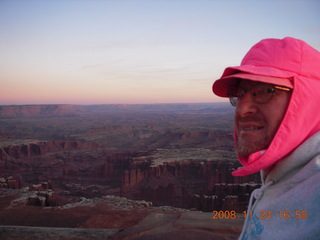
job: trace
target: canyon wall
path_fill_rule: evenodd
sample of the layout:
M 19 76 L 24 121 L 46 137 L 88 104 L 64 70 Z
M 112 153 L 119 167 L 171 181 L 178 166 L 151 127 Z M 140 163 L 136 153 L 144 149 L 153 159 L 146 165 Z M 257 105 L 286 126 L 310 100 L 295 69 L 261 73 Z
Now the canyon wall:
M 24 144 L 16 144 L 4 146 L 0 147 L 0 161 L 5 161 L 11 159 L 18 159 L 22 158 L 29 157 L 43 156 L 48 153 L 53 152 L 77 150 L 89 148 L 97 146 L 97 144 L 85 142 L 77 141 L 31 141 Z
M 172 162 L 166 162 L 162 165 L 145 167 L 145 163 L 138 166 L 131 167 L 123 173 L 121 192 L 123 196 L 150 201 L 155 205 L 165 205 L 167 204 L 178 207 L 193 208 L 203 211 L 224 210 L 233 210 L 238 212 L 246 210 L 250 193 L 260 185 L 260 177 L 258 174 L 244 177 L 233 177 L 230 173 L 240 165 L 233 161 L 176 161 Z
M 249 194 L 254 188 L 259 186 L 260 179 L 258 175 L 243 177 L 232 177 L 231 172 L 240 166 L 236 161 L 221 159 L 205 159 L 204 153 L 211 152 L 207 149 L 186 149 L 187 153 L 181 155 L 178 151 L 179 160 L 163 159 L 159 162 L 150 151 L 118 151 L 99 146 L 95 143 L 83 141 L 32 141 L 19 144 L 4 146 L 0 147 L 0 177 L 14 176 L 20 179 L 19 185 L 36 184 L 43 181 L 51 180 L 54 188 L 69 191 L 70 195 L 92 197 L 112 194 L 135 199 L 150 201 L 155 205 L 168 205 L 205 211 L 220 210 L 227 210 L 244 211 L 248 201 Z M 194 142 L 200 139 L 214 136 L 214 134 L 193 131 L 179 134 L 180 141 Z M 165 158 L 165 152 L 158 153 Z M 173 149 L 169 151 L 177 152 Z M 184 149 L 180 149 L 182 154 Z
M 226 160 L 172 160 L 159 163 L 147 152 L 109 152 L 104 149 L 98 148 L 94 143 L 82 142 L 46 141 L 48 142 L 33 142 L 26 144 L 6 146 L 0 149 L 0 161 L 2 177 L 11 175 L 20 177 L 22 183 L 18 185 L 36 183 L 43 181 L 51 180 L 56 189 L 64 189 L 69 191 L 71 195 L 91 197 L 100 196 L 106 194 L 112 194 L 127 197 L 133 199 L 151 201 L 155 206 L 166 205 L 187 208 L 191 208 L 204 211 L 227 210 L 244 211 L 247 205 L 250 192 L 259 185 L 260 177 L 256 175 L 241 177 L 233 177 L 230 173 L 240 165 L 236 161 Z M 82 185 L 80 190 L 78 185 Z M 104 187 L 96 187 L 99 185 Z

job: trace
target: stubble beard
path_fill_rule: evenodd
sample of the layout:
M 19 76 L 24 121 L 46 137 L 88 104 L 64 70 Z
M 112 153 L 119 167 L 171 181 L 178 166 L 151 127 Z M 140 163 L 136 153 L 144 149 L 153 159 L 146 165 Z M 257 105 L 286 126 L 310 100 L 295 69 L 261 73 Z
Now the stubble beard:
M 261 150 L 267 149 L 270 144 L 270 141 L 266 138 L 264 138 L 260 140 L 252 142 L 253 141 L 247 141 L 247 140 L 242 138 L 238 138 L 235 145 L 238 156 L 242 158 L 247 158 L 253 153 L 257 152 Z

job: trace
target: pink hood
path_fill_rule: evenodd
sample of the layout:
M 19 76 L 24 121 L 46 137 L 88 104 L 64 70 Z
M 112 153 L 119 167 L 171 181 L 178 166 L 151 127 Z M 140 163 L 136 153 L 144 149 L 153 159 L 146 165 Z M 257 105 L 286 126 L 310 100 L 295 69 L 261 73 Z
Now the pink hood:
M 230 78 L 224 79 L 222 78 L 236 73 L 243 72 L 258 75 L 289 79 L 293 86 L 292 96 L 285 116 L 273 140 L 268 148 L 254 153 L 247 158 L 238 158 L 244 167 L 233 172 L 233 176 L 243 176 L 251 174 L 267 168 L 271 166 L 289 154 L 307 139 L 320 130 L 320 52 L 311 47 L 303 41 L 289 37 L 282 39 L 265 39 L 253 46 L 243 59 L 240 66 L 226 68 L 222 76 L 213 85 L 213 92 L 219 96 L 225 97 L 230 86 Z M 236 84 L 235 78 L 232 85 Z M 235 133 L 235 141 L 237 141 L 237 137 Z

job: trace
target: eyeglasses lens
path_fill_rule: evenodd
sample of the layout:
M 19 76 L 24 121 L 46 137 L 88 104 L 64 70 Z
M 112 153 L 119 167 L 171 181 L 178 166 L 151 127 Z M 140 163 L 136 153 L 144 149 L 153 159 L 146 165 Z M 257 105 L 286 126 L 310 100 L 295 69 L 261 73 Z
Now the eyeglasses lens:
M 232 106 L 237 106 L 239 99 L 240 99 L 244 96 L 246 92 L 250 92 L 254 102 L 261 104 L 267 103 L 272 97 L 275 89 L 269 86 L 259 85 L 249 90 L 245 90 L 239 87 L 234 94 L 231 94 L 230 98 L 229 96 L 229 100 Z

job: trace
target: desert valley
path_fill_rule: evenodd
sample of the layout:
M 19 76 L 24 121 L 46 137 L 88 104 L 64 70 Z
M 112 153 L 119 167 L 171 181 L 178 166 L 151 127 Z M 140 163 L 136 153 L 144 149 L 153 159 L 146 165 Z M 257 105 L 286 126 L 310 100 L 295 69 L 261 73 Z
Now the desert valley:
M 244 177 L 232 177 L 231 172 L 240 166 L 235 156 L 233 144 L 233 108 L 227 103 L 193 104 L 102 105 L 30 105 L 0 106 L 0 239 L 200 239 L 236 239 L 244 220 L 240 217 L 233 219 L 226 216 L 213 220 L 213 211 L 241 213 L 246 210 L 250 193 L 261 184 L 259 175 Z

